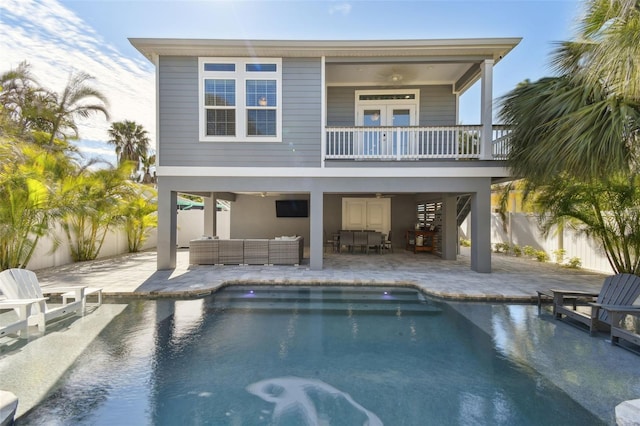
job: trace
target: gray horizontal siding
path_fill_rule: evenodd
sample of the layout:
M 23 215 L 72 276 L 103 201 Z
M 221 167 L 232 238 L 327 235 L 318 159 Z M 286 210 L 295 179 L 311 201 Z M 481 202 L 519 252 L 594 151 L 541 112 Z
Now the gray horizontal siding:
M 283 59 L 282 90 L 283 97 L 282 114 L 282 142 L 273 143 L 257 142 L 199 142 L 198 79 L 198 59 L 194 57 L 161 57 L 159 67 L 159 144 L 160 148 L 159 161 L 160 166 L 211 166 L 244 167 L 315 167 L 320 165 L 321 111 L 320 60 L 313 58 Z
M 407 87 L 405 88 L 420 88 L 419 126 L 427 126 L 456 125 L 456 98 L 452 91 L 451 86 L 445 85 L 439 85 L 435 86 L 429 86 Z M 327 103 L 328 107 L 327 118 L 327 126 L 351 126 L 355 125 L 355 91 L 377 89 L 374 87 L 329 87 L 327 94 Z
M 420 114 L 419 112 L 420 121 L 419 125 L 424 126 L 439 126 L 456 125 L 456 97 L 452 91 L 452 87 L 447 85 L 441 85 L 437 86 L 424 86 L 420 87 Z

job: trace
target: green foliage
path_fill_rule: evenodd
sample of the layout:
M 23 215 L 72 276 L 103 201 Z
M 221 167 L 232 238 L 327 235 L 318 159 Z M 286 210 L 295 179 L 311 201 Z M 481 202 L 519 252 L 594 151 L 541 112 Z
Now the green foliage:
M 134 184 L 134 189 L 133 196 L 123 202 L 121 215 L 124 217 L 124 228 L 127 234 L 128 248 L 130 253 L 139 251 L 146 240 L 150 229 L 157 227 L 157 212 L 156 191 L 146 186 Z
M 101 113 L 108 119 L 109 119 L 107 98 L 99 91 L 89 85 L 93 77 L 83 72 L 79 72 L 70 75 L 66 86 L 60 94 L 54 93 L 49 94 L 50 98 L 45 109 L 49 118 L 51 123 L 49 144 L 53 144 L 55 139 L 58 138 L 65 140 L 69 138 L 77 138 L 79 135 L 75 119 L 80 118 L 85 118 L 96 113 Z
M 512 251 L 515 256 L 517 257 L 521 257 L 523 252 L 520 246 L 517 245 L 513 245 L 512 247 Z
M 535 257 L 536 252 L 537 250 L 530 246 L 526 245 L 527 246 L 524 246 L 522 250 L 524 255 L 528 257 Z
M 540 217 L 543 231 L 547 233 L 556 225 L 563 223 L 599 241 L 613 270 L 617 273 L 640 274 L 640 176 L 619 173 L 608 178 L 595 181 L 586 181 L 578 180 L 566 175 L 557 177 L 547 185 L 540 188 L 536 194 L 536 203 L 546 214 Z
M 581 261 L 579 257 L 572 257 L 567 261 L 566 266 L 569 268 L 574 268 L 572 269 L 580 268 L 581 264 Z
M 564 249 L 556 249 L 558 250 L 554 250 L 552 253 L 555 259 L 555 262 L 559 264 L 563 264 L 564 262 L 564 257 L 566 254 L 566 250 Z
M 519 258 L 522 254 L 522 248 L 516 244 L 512 245 L 506 242 L 500 243 L 494 243 L 494 253 L 501 253 L 508 254 L 510 253 Z
M 149 162 L 148 155 L 148 146 L 150 141 L 148 137 L 148 132 L 139 124 L 133 121 L 126 120 L 119 122 L 113 122 L 108 131 L 110 138 L 109 143 L 115 146 L 115 150 L 118 158 L 118 164 L 123 164 L 128 161 L 134 162 L 136 171 L 139 168 L 141 163 L 144 163 L 147 171 Z
M 575 40 L 559 43 L 552 60 L 558 72 L 556 76 L 543 78 L 535 82 L 524 82 L 502 98 L 499 116 L 504 123 L 512 127 L 508 163 L 515 175 L 525 178 L 534 185 L 543 185 L 561 173 L 589 181 L 608 177 L 612 174 L 638 169 L 638 133 L 640 129 L 640 39 L 640 10 L 636 0 L 588 0 Z
M 551 58 L 557 74 L 534 82 L 524 82 L 502 98 L 499 116 L 505 124 L 511 126 L 508 164 L 515 175 L 526 179 L 525 194 L 533 195 L 542 216 L 546 234 L 555 225 L 566 223 L 599 241 L 614 272 L 640 273 L 640 194 L 638 178 L 640 162 L 640 10 L 637 0 L 588 0 L 574 40 L 560 43 Z
M 549 259 L 549 255 L 543 250 L 537 250 L 535 253 L 535 257 L 538 262 L 547 262 Z
M 501 243 L 495 243 L 494 246 L 494 252 L 497 253 L 508 253 L 510 249 L 510 244 L 508 243 L 503 242 Z
M 470 247 L 471 245 L 471 241 L 468 239 L 461 238 L 460 241 L 460 245 L 463 247 Z
M 77 136 L 76 119 L 86 117 L 94 113 L 102 113 L 108 117 L 105 97 L 89 85 L 91 78 L 82 72 L 71 75 L 63 92 L 58 94 L 39 87 L 31 74 L 29 65 L 25 61 L 16 68 L 0 75 L 0 269 L 15 267 L 26 267 L 41 237 L 50 236 L 54 223 L 61 223 L 75 260 L 90 260 L 98 256 L 107 232 L 116 226 L 123 225 L 127 231 L 130 249 L 137 250 L 144 241 L 149 228 L 155 226 L 155 206 L 147 201 L 153 194 L 153 189 L 136 187 L 127 179 L 133 170 L 128 163 L 114 169 L 91 170 L 76 163 L 77 149 L 66 140 Z M 146 173 L 155 160 L 152 156 L 145 160 Z
M 10 140 L 0 137 L 0 269 L 25 267 L 31 258 L 40 238 L 50 234 L 50 223 L 53 218 L 58 216 L 61 209 L 53 183 L 64 160 L 55 154 L 47 152 L 36 146 L 15 140 Z
M 76 175 L 69 175 L 62 181 L 62 194 L 65 204 L 72 206 L 63 218 L 62 225 L 70 247 L 72 258 L 76 261 L 92 260 L 97 257 L 103 244 L 108 231 L 113 226 L 124 223 L 122 213 L 123 205 L 132 197 L 133 189 L 128 178 L 132 168 L 128 165 L 113 169 L 102 169 L 92 172 L 83 171 Z

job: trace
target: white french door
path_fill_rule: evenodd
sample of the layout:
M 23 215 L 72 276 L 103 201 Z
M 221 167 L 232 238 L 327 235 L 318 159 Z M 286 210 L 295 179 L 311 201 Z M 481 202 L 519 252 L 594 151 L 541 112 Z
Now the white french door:
M 357 125 L 367 127 L 361 133 L 360 142 L 362 155 L 366 156 L 387 157 L 400 156 L 408 154 L 412 136 L 412 132 L 407 127 L 417 125 L 417 105 L 412 103 L 405 103 L 397 101 L 387 101 L 379 104 L 359 103 L 357 111 Z M 380 127 L 380 129 L 370 129 L 373 127 Z

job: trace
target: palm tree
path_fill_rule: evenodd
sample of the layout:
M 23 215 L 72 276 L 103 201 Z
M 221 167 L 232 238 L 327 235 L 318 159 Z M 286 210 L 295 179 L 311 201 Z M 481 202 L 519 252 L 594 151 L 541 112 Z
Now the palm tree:
M 526 177 L 531 183 L 544 182 L 560 173 L 565 173 L 585 179 L 605 177 L 618 172 L 627 172 L 638 167 L 638 147 L 640 140 L 640 97 L 637 92 L 640 85 L 640 4 L 637 0 L 590 0 L 575 41 L 561 43 L 554 53 L 552 61 L 559 73 L 556 77 L 544 78 L 533 83 L 521 84 L 502 98 L 500 116 L 505 123 L 512 126 L 511 147 L 508 162 L 515 174 Z
M 544 78 L 532 83 L 520 85 L 502 98 L 501 119 L 513 129 L 510 135 L 510 150 L 507 160 L 514 174 L 519 177 L 526 177 L 530 183 L 544 183 L 558 174 L 565 173 L 585 179 L 598 178 L 629 169 L 637 164 L 638 134 L 640 127 L 640 105 L 636 102 L 613 93 L 600 83 L 592 83 L 572 75 Z
M 540 215 L 543 232 L 547 234 L 556 227 L 569 226 L 593 238 L 600 243 L 612 269 L 617 273 L 627 273 L 636 274 L 640 273 L 640 193 L 640 175 L 632 175 L 619 173 L 600 180 L 584 181 L 576 179 L 568 175 L 559 175 L 552 179 L 549 184 L 538 189 L 534 195 L 535 205 L 543 207 L 544 215 Z
M 526 178 L 525 194 L 534 197 L 546 229 L 568 221 L 599 240 L 613 269 L 618 272 L 640 273 L 640 196 L 639 160 L 640 138 L 640 26 L 640 0 L 589 0 L 575 41 L 561 43 L 553 54 L 552 62 L 559 75 L 521 84 L 502 98 L 500 116 L 512 129 L 508 162 L 515 176 Z
M 147 184 L 151 184 L 156 183 L 154 176 L 151 175 L 150 170 L 151 166 L 155 165 L 156 159 L 156 155 L 152 153 L 152 155 L 141 158 L 141 162 L 144 170 L 144 174 L 143 176 L 142 183 Z
M 139 251 L 148 237 L 148 233 L 150 229 L 157 227 L 157 194 L 155 190 L 145 185 L 139 184 L 133 184 L 134 191 L 124 201 L 121 214 L 124 218 L 124 228 L 127 234 L 128 250 L 131 254 Z
M 68 175 L 61 182 L 61 198 L 69 208 L 63 218 L 62 226 L 71 250 L 71 256 L 75 261 L 92 260 L 98 256 L 108 231 L 115 226 L 123 224 L 125 219 L 122 215 L 122 207 L 125 202 L 130 199 L 133 188 L 132 183 L 126 178 L 131 172 L 130 164 L 126 164 L 117 168 L 108 168 L 91 171 L 87 169 L 80 170 L 75 174 Z
M 133 121 L 126 120 L 119 122 L 114 122 L 108 131 L 110 138 L 109 143 L 115 145 L 115 150 L 118 157 L 118 164 L 122 164 L 128 161 L 133 162 L 136 166 L 136 171 L 139 167 L 142 160 L 147 158 L 148 145 L 150 141 L 147 135 L 148 133 L 141 125 Z
M 35 144 L 14 140 L 8 143 L 4 137 L 0 137 L 0 269 L 26 267 L 34 252 L 40 238 L 52 233 L 52 220 L 61 217 L 68 206 L 60 201 L 58 183 L 61 177 L 69 174 L 75 169 L 75 165 L 63 152 L 51 152 Z
M 575 41 L 562 43 L 552 63 L 562 72 L 569 73 L 574 71 L 591 83 L 601 82 L 612 91 L 625 98 L 640 100 L 640 2 L 636 0 L 590 0 L 587 4 L 586 12 L 578 28 L 578 34 Z
M 24 136 L 30 131 L 38 130 L 49 131 L 51 126 L 46 113 L 50 110 L 51 102 L 53 98 L 51 93 L 39 86 L 36 79 L 31 73 L 30 65 L 25 60 L 15 68 L 0 75 L 0 110 L 3 116 L 2 133 L 13 133 Z
M 108 104 L 106 96 L 96 89 L 87 85 L 92 78 L 91 76 L 83 72 L 70 75 L 69 80 L 63 92 L 59 95 L 54 95 L 53 103 L 51 113 L 52 117 L 51 130 L 51 134 L 49 144 L 53 145 L 55 138 L 66 139 L 70 137 L 78 137 L 78 129 L 75 120 L 78 118 L 86 118 L 95 113 L 102 113 L 108 120 L 109 116 L 107 108 Z M 73 134 L 68 134 L 69 129 Z

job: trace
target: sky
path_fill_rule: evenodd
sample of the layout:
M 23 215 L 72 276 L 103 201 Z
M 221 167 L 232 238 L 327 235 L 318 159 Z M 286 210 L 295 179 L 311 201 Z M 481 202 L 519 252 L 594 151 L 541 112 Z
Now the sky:
M 129 42 L 128 38 L 170 38 L 324 40 L 429 39 L 501 37 L 523 37 L 521 43 L 494 68 L 494 99 L 499 98 L 525 79 L 535 80 L 553 73 L 549 66 L 549 58 L 556 42 L 571 39 L 583 8 L 584 1 L 572 0 L 485 0 L 409 1 L 333 0 L 265 0 L 260 1 L 214 0 L 0 0 L 0 74 L 27 60 L 40 85 L 61 93 L 71 72 L 85 71 L 95 78 L 91 83 L 109 98 L 110 120 L 98 115 L 79 122 L 80 140 L 77 145 L 85 155 L 115 163 L 114 147 L 107 144 L 107 130 L 113 121 L 132 120 L 143 125 L 155 146 L 155 69 Z M 480 88 L 477 84 L 461 97 L 460 120 L 463 124 L 480 124 Z

